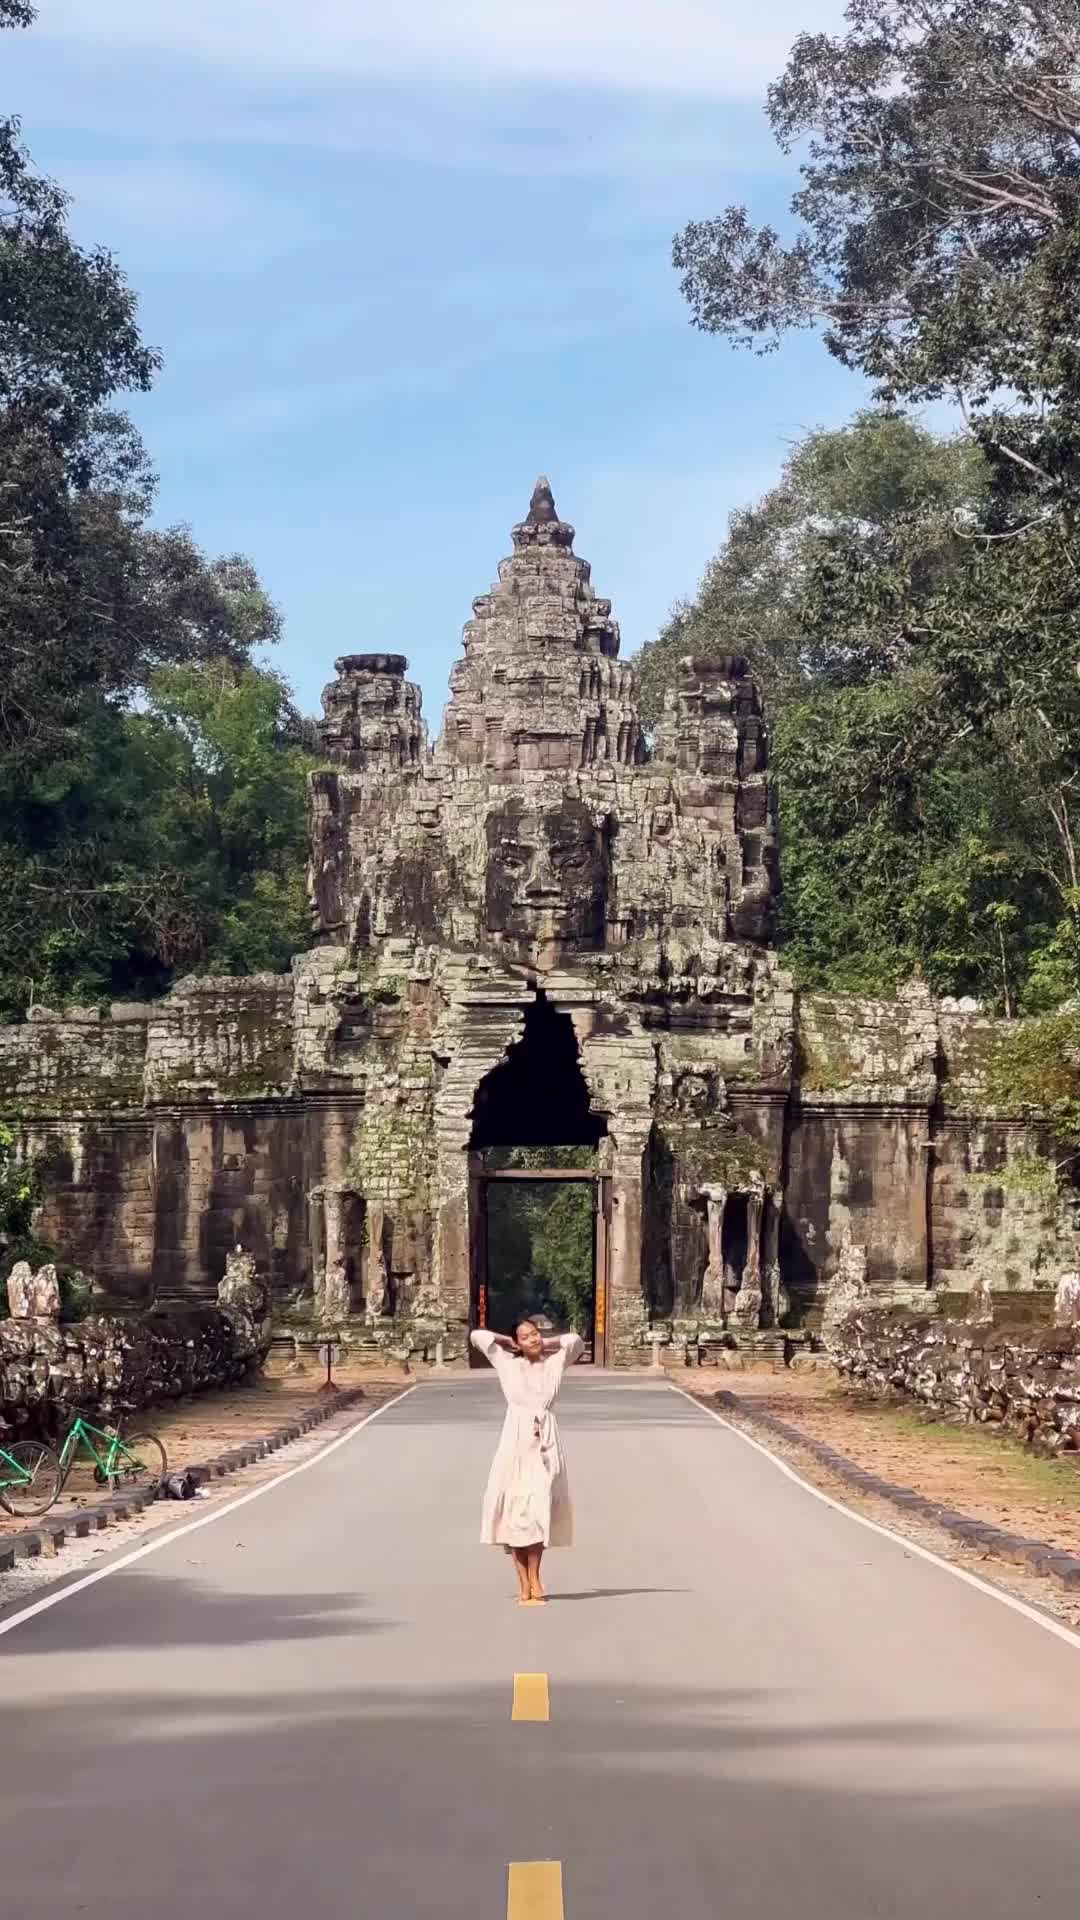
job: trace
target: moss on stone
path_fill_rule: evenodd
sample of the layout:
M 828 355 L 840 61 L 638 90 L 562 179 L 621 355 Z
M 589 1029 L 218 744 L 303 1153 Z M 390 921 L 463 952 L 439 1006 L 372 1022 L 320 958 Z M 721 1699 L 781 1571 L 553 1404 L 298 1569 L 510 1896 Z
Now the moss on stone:
M 368 1196 L 406 1199 L 420 1208 L 429 1204 L 432 1180 L 433 1133 L 429 1114 L 421 1108 L 377 1101 L 365 1109 L 349 1161 L 349 1181 Z
M 820 1032 L 813 1041 L 801 1037 L 798 1045 L 799 1063 L 799 1082 L 804 1092 L 828 1093 L 842 1091 L 858 1079 L 858 1069 L 855 1060 L 841 1046 L 829 1047 Z
M 1010 1195 L 1055 1202 L 1060 1189 L 1060 1180 L 1058 1170 L 1053 1159 L 1036 1153 L 1023 1153 L 1015 1156 L 993 1172 L 973 1173 L 967 1176 L 967 1185 L 983 1190 L 985 1206 L 994 1190 L 1000 1192 L 1002 1198 Z
M 1080 1010 L 1070 1009 L 1000 1029 L 985 1053 L 983 1065 L 987 1097 L 996 1108 L 1045 1115 L 1051 1122 L 1059 1138 L 1075 1147 L 1080 1145 Z
M 766 1148 L 763 1143 L 739 1127 L 694 1129 L 668 1126 L 664 1130 L 664 1139 L 678 1162 L 683 1178 L 696 1186 L 715 1185 L 731 1191 L 759 1184 L 770 1184 L 775 1177 Z

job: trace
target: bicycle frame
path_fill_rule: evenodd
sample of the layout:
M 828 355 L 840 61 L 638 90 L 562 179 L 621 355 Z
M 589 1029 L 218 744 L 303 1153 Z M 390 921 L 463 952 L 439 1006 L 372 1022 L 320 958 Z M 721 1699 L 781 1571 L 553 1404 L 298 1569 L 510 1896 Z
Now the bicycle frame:
M 120 1459 L 134 1468 L 142 1464 L 129 1452 L 119 1433 L 112 1433 L 96 1428 L 79 1415 L 69 1430 L 60 1452 L 61 1475 L 66 1477 L 81 1446 L 90 1457 L 103 1477 L 110 1478 L 126 1468 L 117 1464 Z M 103 1455 L 95 1444 L 95 1440 L 107 1443 L 107 1450 Z

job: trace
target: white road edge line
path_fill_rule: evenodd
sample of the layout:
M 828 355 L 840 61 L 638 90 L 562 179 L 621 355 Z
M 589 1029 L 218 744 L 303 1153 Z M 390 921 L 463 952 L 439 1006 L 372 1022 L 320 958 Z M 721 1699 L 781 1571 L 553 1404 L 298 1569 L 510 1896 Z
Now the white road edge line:
M 759 1441 L 682 1389 L 669 1383 L 672 1391 L 686 1399 L 700 1411 L 764 1457 L 786 1477 L 819 1502 L 874 1533 L 900 1546 L 907 1552 L 929 1563 L 1015 1612 L 1069 1646 L 1075 1651 L 1080 1651 L 1080 1634 L 1054 1620 L 1033 1607 L 901 1534 L 886 1527 L 828 1495 L 798 1474 L 785 1460 Z
M 322 1462 L 383 1414 L 416 1390 L 415 1383 L 376 1408 L 309 1458 L 288 1469 L 271 1480 L 191 1522 L 162 1534 L 157 1538 L 30 1604 L 5 1620 L 0 1620 L 0 1638 L 15 1628 L 152 1554 L 228 1516 Z

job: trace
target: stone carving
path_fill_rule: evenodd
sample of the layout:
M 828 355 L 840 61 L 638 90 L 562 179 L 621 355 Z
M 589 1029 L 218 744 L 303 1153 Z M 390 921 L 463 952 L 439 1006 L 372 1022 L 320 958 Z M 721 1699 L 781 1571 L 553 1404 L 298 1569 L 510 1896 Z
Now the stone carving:
M 838 1331 L 832 1357 L 840 1372 L 865 1392 L 892 1399 L 898 1390 L 923 1403 L 937 1416 L 1003 1426 L 1045 1454 L 1074 1456 L 1080 1445 L 1080 1331 L 1065 1328 L 1049 1340 L 1045 1329 L 1001 1328 L 990 1337 L 950 1320 L 864 1311 L 851 1316 Z
M 976 1271 L 972 1280 L 965 1317 L 966 1324 L 973 1326 L 991 1326 L 994 1321 L 994 1303 L 989 1272 L 981 1265 Z
M 567 953 L 594 950 L 603 945 L 609 887 L 608 864 L 603 830 L 582 800 L 569 797 L 541 813 L 517 796 L 489 813 L 485 822 L 487 849 L 484 902 L 486 933 L 512 956 L 547 964 Z
M 727 1198 L 726 1188 L 719 1186 L 708 1186 L 702 1189 L 707 1211 L 708 1258 L 702 1286 L 701 1309 L 704 1319 L 722 1322 L 725 1314 L 724 1283 L 725 1275 L 722 1247 L 723 1216 Z
M 385 1208 L 378 1202 L 369 1203 L 367 1214 L 367 1247 L 365 1269 L 365 1315 L 369 1324 L 374 1325 L 388 1314 L 390 1308 L 389 1293 L 389 1279 L 386 1255 L 387 1214 Z
M 760 1187 L 753 1187 L 747 1195 L 746 1252 L 742 1273 L 738 1280 L 731 1307 L 731 1319 L 735 1326 L 747 1331 L 756 1331 L 761 1325 L 763 1297 L 761 1281 L 761 1231 L 764 1194 Z
M 1059 1327 L 1080 1327 L 1080 1271 L 1068 1270 L 1061 1274 L 1055 1290 L 1054 1313 L 1054 1326 Z
M 269 1316 L 253 1317 L 247 1308 L 256 1304 L 245 1280 L 242 1297 L 247 1304 L 187 1306 L 180 1312 L 126 1313 L 116 1317 L 95 1313 L 81 1321 L 62 1325 L 41 1317 L 0 1320 L 0 1433 L 6 1423 L 18 1431 L 32 1421 L 36 1432 L 43 1423 L 62 1424 L 74 1406 L 99 1411 L 108 1418 L 243 1380 L 264 1364 L 270 1336 Z
M 352 1310 L 352 1296 L 349 1275 L 346 1239 L 346 1194 L 334 1188 L 322 1188 L 313 1196 L 321 1205 L 321 1258 L 316 1267 L 314 1281 L 314 1315 L 319 1322 L 338 1325 L 349 1317 Z
M 255 1258 L 239 1245 L 227 1256 L 224 1276 L 217 1288 L 219 1307 L 233 1330 L 233 1349 L 237 1361 L 247 1362 L 252 1369 L 262 1365 L 269 1350 L 271 1335 L 271 1319 L 269 1289 L 258 1276 Z
M 823 1334 L 828 1345 L 832 1345 L 839 1329 L 851 1314 L 864 1304 L 868 1296 L 867 1269 L 868 1264 L 866 1250 L 855 1242 L 850 1223 L 843 1232 L 836 1271 L 826 1290 L 822 1321 Z
M 419 702 L 400 655 L 344 655 L 324 696 L 323 746 L 336 768 L 313 777 L 312 898 L 318 933 L 362 953 L 377 948 L 381 938 L 428 939 L 442 948 L 486 949 L 494 959 L 549 971 L 586 954 L 633 948 L 692 957 L 700 974 L 728 943 L 767 941 L 775 889 L 775 839 L 760 702 L 743 660 L 687 661 L 650 757 L 638 712 L 635 670 L 619 660 L 619 636 L 608 602 L 593 594 L 588 565 L 573 553 L 573 529 L 557 514 L 548 482 L 539 481 L 492 592 L 476 599 L 435 752 L 425 752 Z
M 29 1262 L 20 1261 L 12 1268 L 7 1284 L 9 1308 L 12 1319 L 58 1321 L 61 1306 L 59 1281 L 55 1265 L 47 1264 L 33 1272 Z

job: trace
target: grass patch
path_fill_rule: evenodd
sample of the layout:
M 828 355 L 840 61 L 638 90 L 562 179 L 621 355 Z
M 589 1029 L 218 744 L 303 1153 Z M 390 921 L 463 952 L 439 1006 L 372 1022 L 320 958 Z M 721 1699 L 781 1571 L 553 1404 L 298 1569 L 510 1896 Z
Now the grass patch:
M 859 1411 L 871 1416 L 884 1432 L 902 1440 L 918 1439 L 984 1473 L 998 1495 L 1004 1493 L 1003 1479 L 1008 1479 L 1018 1493 L 1080 1511 L 1080 1454 L 1063 1460 L 1047 1460 L 1031 1452 L 1004 1428 L 968 1426 L 930 1418 L 917 1413 L 878 1407 L 870 1403 L 859 1405 Z

